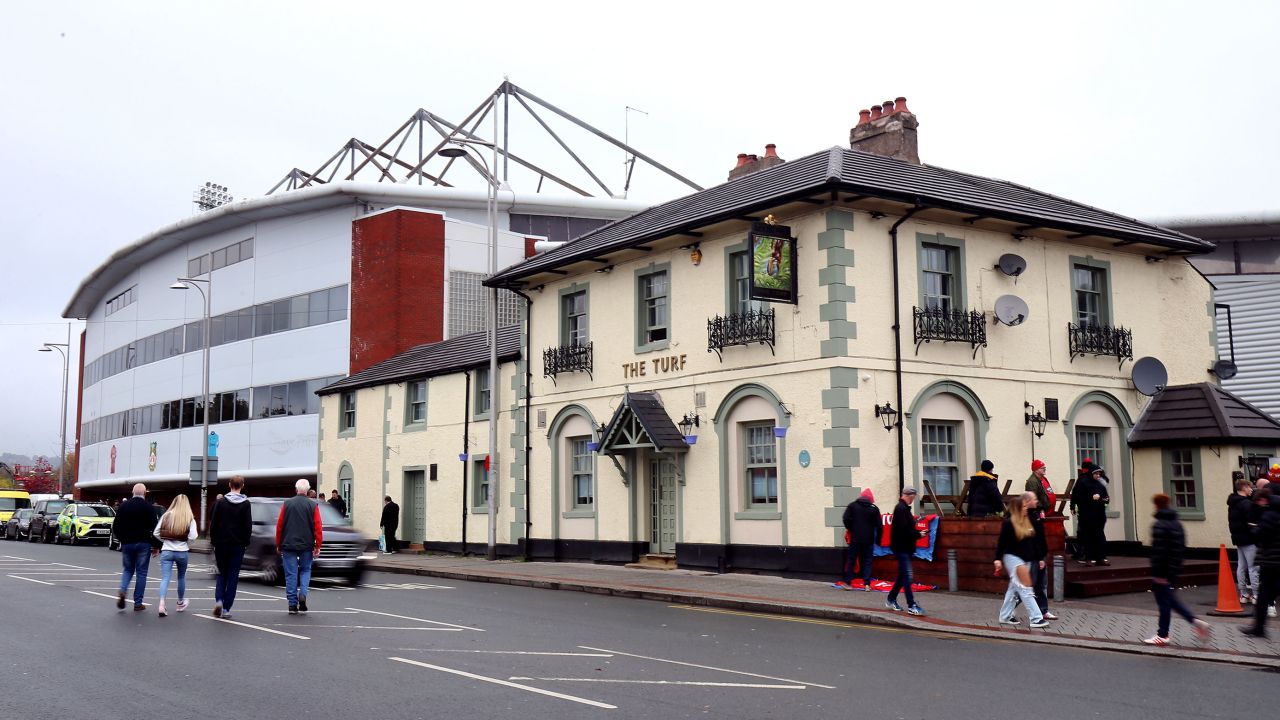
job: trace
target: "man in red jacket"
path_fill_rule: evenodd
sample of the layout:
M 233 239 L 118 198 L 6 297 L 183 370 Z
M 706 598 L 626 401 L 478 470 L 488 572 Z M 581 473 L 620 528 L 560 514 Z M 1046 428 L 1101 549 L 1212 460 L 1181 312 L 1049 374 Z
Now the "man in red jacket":
M 318 557 L 322 543 L 322 523 L 318 503 L 307 496 L 310 486 L 308 480 L 300 479 L 295 484 L 295 496 L 283 503 L 276 523 L 276 545 L 281 558 L 286 580 L 286 594 L 289 614 L 308 611 L 307 600 L 313 558 Z

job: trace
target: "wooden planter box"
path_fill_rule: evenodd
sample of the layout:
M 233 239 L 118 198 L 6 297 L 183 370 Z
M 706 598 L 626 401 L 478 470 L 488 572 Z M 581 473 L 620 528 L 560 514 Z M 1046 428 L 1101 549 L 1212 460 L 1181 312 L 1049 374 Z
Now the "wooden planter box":
M 1008 586 L 1008 579 L 1003 573 L 998 577 L 994 575 L 993 560 L 1002 522 L 1002 518 L 974 518 L 945 516 L 940 518 L 935 544 L 934 561 L 928 562 L 917 559 L 913 561 L 913 575 L 917 583 L 937 585 L 940 590 L 947 591 L 949 583 L 947 561 L 948 550 L 956 550 L 958 589 L 964 591 L 996 593 L 1003 594 Z M 1053 593 L 1052 556 L 1064 554 L 1065 548 L 1064 517 L 1048 517 L 1045 522 L 1049 551 L 1047 562 L 1049 571 L 1048 592 Z M 896 560 L 891 556 L 876 559 L 876 577 L 892 580 L 897 574 Z

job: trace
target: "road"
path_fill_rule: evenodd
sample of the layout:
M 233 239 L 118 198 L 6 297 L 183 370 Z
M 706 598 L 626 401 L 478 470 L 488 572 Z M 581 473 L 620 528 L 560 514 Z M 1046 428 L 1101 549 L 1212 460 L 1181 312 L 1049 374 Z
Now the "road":
M 1255 697 L 1272 684 L 1272 675 L 1225 665 L 950 636 L 811 619 L 779 617 L 501 585 L 441 582 L 411 576 L 371 573 L 356 589 L 321 581 L 312 589 L 309 614 L 288 616 L 282 590 L 245 578 L 232 622 L 211 619 L 212 585 L 205 556 L 193 554 L 188 579 L 189 611 L 175 613 L 176 587 L 170 586 L 169 616 L 114 608 L 120 555 L 102 548 L 2 543 L 0 547 L 0 632 L 5 650 L 0 677 L 0 701 L 22 717 L 141 718 L 473 718 L 852 718 L 988 718 L 1027 713 L 1034 718 L 1256 718 Z M 153 560 L 146 602 L 155 601 L 160 569 Z

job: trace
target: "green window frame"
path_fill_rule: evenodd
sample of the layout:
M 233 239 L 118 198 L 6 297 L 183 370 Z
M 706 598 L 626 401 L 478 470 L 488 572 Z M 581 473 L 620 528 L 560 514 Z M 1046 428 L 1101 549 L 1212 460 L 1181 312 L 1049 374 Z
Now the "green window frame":
M 347 511 L 345 516 L 348 518 L 352 517 L 354 510 L 354 475 L 353 468 L 348 464 L 344 462 L 339 469 L 338 476 L 338 486 L 339 494 L 345 502 Z
M 1200 449 L 1196 447 L 1163 448 L 1162 456 L 1164 491 L 1172 500 L 1172 506 L 1183 519 L 1204 520 L 1204 497 L 1200 458 Z
M 487 513 L 488 501 L 489 477 L 485 470 L 485 462 L 487 455 L 478 456 L 472 455 L 472 479 L 471 488 L 472 513 Z
M 745 244 L 728 249 L 726 256 L 726 313 L 730 315 L 744 315 L 764 309 L 764 302 L 750 300 L 751 254 Z
M 406 386 L 405 419 L 405 425 L 422 425 L 426 423 L 427 417 L 427 379 L 407 381 Z
M 1109 447 L 1108 428 L 1101 427 L 1079 426 L 1075 430 L 1076 467 L 1081 469 L 1085 458 L 1090 458 L 1094 464 L 1109 471 L 1107 447 Z
M 926 310 L 961 311 L 967 309 L 964 239 L 948 237 L 941 233 L 933 234 L 919 233 L 917 237 L 919 307 Z
M 339 431 L 342 433 L 354 433 L 356 428 L 357 415 L 356 392 L 354 391 L 340 393 Z
M 576 283 L 560 291 L 560 339 L 561 345 L 568 346 L 575 345 L 584 346 L 590 341 L 589 322 L 589 300 L 587 286 Z
M 1088 325 L 1109 327 L 1113 325 L 1112 312 L 1110 263 L 1089 257 L 1074 257 L 1070 258 L 1072 298 L 1072 317 L 1074 324 L 1082 326 Z
M 670 263 L 652 265 L 636 271 L 635 277 L 636 311 L 636 332 L 635 349 L 637 353 L 663 349 L 669 347 L 671 332 L 671 288 Z
M 594 475 L 593 471 L 594 455 L 588 448 L 588 444 L 591 440 L 590 436 L 576 436 L 567 438 L 567 443 L 569 459 L 571 507 L 575 510 L 589 510 L 594 508 Z
M 745 508 L 749 510 L 779 510 L 779 472 L 776 437 L 774 431 L 775 424 L 770 421 L 762 423 L 743 424 L 743 446 L 744 488 Z
M 962 484 L 959 461 L 960 455 L 960 446 L 961 424 L 954 422 L 932 422 L 926 421 L 921 423 L 921 444 L 920 451 L 922 474 L 937 495 L 959 495 Z
M 491 392 L 488 367 L 481 367 L 474 370 L 473 387 L 473 419 L 485 419 L 489 417 L 490 410 Z

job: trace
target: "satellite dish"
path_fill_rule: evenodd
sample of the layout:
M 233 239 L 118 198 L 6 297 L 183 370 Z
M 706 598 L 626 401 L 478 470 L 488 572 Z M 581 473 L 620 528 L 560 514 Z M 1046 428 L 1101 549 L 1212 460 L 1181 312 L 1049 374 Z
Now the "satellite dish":
M 1133 383 L 1137 391 L 1146 396 L 1154 396 L 1163 390 L 1168 382 L 1168 371 L 1161 361 L 1153 357 L 1148 356 L 1138 360 L 1133 367 L 1131 377 Z
M 1029 309 L 1025 301 L 1014 295 L 1003 295 L 996 299 L 994 306 L 994 313 L 997 321 L 1009 326 L 1015 326 L 1021 324 L 1029 315 Z
M 1027 266 L 1026 260 L 1017 254 L 1007 253 L 1000 257 L 998 263 L 995 267 L 1005 275 L 1016 278 L 1024 272 Z
M 1238 372 L 1238 368 L 1236 364 L 1229 360 L 1217 360 L 1209 371 L 1222 380 L 1228 380 L 1234 377 Z

